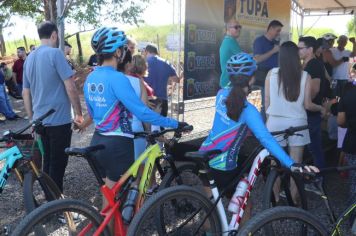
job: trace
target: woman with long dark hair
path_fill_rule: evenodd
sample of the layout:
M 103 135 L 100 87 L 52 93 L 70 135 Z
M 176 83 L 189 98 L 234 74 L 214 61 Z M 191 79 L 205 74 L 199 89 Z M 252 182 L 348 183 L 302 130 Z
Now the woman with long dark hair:
M 253 77 L 256 70 L 256 63 L 252 57 L 246 53 L 240 53 L 231 57 L 227 63 L 227 71 L 229 75 L 230 83 L 230 87 L 224 88 L 219 91 L 216 98 L 216 111 L 213 126 L 207 138 L 203 143 L 200 149 L 202 151 L 217 149 L 223 152 L 210 160 L 211 173 L 219 187 L 224 187 L 227 183 L 239 170 L 243 156 L 239 157 L 239 151 L 250 129 L 261 144 L 287 168 L 304 168 L 308 170 L 318 171 L 317 168 L 305 166 L 294 162 L 280 146 L 266 128 L 259 112 L 246 98 L 249 93 L 250 84 L 252 84 Z
M 325 112 L 324 108 L 311 102 L 310 83 L 311 79 L 307 72 L 303 71 L 299 55 L 299 50 L 296 44 L 290 41 L 287 41 L 281 45 L 279 55 L 279 68 L 274 68 L 267 74 L 265 85 L 265 96 L 267 120 L 266 127 L 271 131 L 277 131 L 286 129 L 292 126 L 300 126 L 308 124 L 307 119 L 306 109 L 313 111 L 318 111 Z M 301 163 L 302 161 L 304 146 L 310 143 L 310 139 L 308 130 L 297 132 L 298 135 L 291 136 L 286 140 L 282 137 L 277 139 L 282 147 L 288 146 L 289 150 L 289 154 L 296 163 Z M 292 185 L 292 192 L 296 190 Z

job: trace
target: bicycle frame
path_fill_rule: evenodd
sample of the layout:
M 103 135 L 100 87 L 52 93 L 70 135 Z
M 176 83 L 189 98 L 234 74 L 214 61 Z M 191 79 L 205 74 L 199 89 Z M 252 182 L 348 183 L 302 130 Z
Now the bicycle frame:
M 331 234 L 331 236 L 336 236 L 336 235 L 340 236 L 342 235 L 341 233 L 340 226 L 344 220 L 344 219 L 348 217 L 353 210 L 356 209 L 356 202 L 355 202 L 349 206 L 342 214 L 338 219 L 336 224 Z
M 243 204 L 240 207 L 237 214 L 233 214 L 230 223 L 228 223 L 226 213 L 217 187 L 216 186 L 211 189 L 215 202 L 222 227 L 222 235 L 226 235 L 231 231 L 237 231 L 241 222 L 242 217 L 252 190 L 258 176 L 260 172 L 261 165 L 266 158 L 270 155 L 266 149 L 262 149 L 257 155 L 254 160 L 251 168 L 248 175 L 248 185 L 247 190 L 244 196 Z M 213 186 L 215 181 L 211 179 L 209 181 L 211 186 Z M 241 174 L 242 176 L 242 171 Z
M 14 146 L 10 148 L 1 153 L 0 154 L 0 161 L 5 159 L 5 164 L 1 171 L 0 176 L 0 193 L 2 192 L 6 184 L 6 182 L 10 174 L 10 172 L 17 160 L 21 159 L 23 156 L 18 147 L 16 146 Z M 20 173 L 16 172 L 17 175 L 20 175 L 18 174 Z
M 141 164 L 146 160 L 142 176 L 138 186 L 139 194 L 136 202 L 135 209 L 135 213 L 139 210 L 146 196 L 146 193 L 150 183 L 152 173 L 156 160 L 157 160 L 164 155 L 158 143 L 150 145 L 129 168 L 113 187 L 112 189 L 105 185 L 105 184 L 100 187 L 100 189 L 108 204 L 101 212 L 101 215 L 103 215 L 104 219 L 102 223 L 98 228 L 94 235 L 100 235 L 103 231 L 108 225 L 110 221 L 114 218 L 114 235 L 122 236 L 126 235 L 127 227 L 124 223 L 121 215 L 120 208 L 123 203 L 120 198 L 123 194 L 130 186 L 133 180 L 137 178 L 139 170 Z M 90 229 L 91 225 L 89 225 L 81 232 L 85 234 L 86 230 Z

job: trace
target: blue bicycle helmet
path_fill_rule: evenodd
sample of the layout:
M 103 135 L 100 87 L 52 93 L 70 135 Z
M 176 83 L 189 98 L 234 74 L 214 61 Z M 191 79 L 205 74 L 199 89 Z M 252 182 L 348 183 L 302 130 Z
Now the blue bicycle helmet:
M 253 75 L 257 68 L 256 62 L 251 55 L 242 52 L 232 56 L 227 62 L 227 64 L 226 68 L 229 75 L 244 75 L 249 77 Z
M 127 40 L 126 36 L 124 32 L 119 30 L 115 27 L 102 27 L 94 33 L 94 34 L 91 41 L 91 45 L 94 51 L 98 54 L 106 54 L 115 52 L 117 48 L 118 48 L 126 44 Z

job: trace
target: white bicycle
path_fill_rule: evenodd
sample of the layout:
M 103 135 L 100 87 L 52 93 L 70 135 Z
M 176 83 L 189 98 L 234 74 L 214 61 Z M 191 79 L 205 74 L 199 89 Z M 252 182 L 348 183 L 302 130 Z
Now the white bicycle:
M 226 183 L 227 186 L 220 193 L 215 182 L 210 173 L 209 161 L 211 156 L 221 153 L 218 149 L 204 152 L 197 152 L 187 153 L 186 157 L 193 161 L 198 163 L 200 167 L 200 173 L 204 174 L 205 178 L 209 181 L 209 185 L 212 193 L 212 199 L 209 199 L 204 191 L 196 186 L 174 186 L 163 190 L 154 195 L 146 202 L 132 221 L 128 230 L 128 236 L 151 235 L 236 235 L 240 225 L 251 192 L 258 176 L 261 172 L 262 164 L 266 158 L 270 156 L 269 152 L 261 146 L 257 146 L 255 151 L 245 160 L 241 164 L 241 170 L 231 180 Z M 222 198 L 229 187 L 234 186 L 247 174 L 248 172 L 247 181 L 247 191 L 246 191 L 237 213 L 232 214 L 230 221 L 223 205 Z M 281 135 L 287 133 L 291 135 L 300 130 L 307 129 L 304 125 L 303 127 L 292 127 L 287 130 L 271 133 L 274 135 Z

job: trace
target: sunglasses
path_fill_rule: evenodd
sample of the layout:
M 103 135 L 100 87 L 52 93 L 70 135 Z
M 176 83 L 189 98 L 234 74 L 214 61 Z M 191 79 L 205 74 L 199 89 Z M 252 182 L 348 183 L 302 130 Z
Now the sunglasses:
M 240 25 L 236 25 L 234 26 L 230 26 L 230 28 L 233 28 L 237 30 L 240 29 L 242 29 L 242 26 Z

